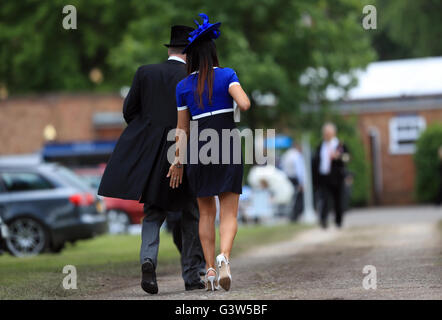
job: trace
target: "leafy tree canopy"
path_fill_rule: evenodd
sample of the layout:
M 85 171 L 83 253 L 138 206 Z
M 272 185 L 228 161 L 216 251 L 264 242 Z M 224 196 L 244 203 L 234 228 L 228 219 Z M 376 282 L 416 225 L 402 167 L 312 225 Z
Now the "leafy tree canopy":
M 5 1 L 0 8 L 0 82 L 13 94 L 24 92 L 100 90 L 117 91 L 121 86 L 129 84 L 138 65 L 160 62 L 166 58 L 166 49 L 161 45 L 169 41 L 170 24 L 193 25 L 193 21 L 201 11 L 207 13 L 212 21 L 222 21 L 221 36 L 217 41 L 221 64 L 236 69 L 244 87 L 249 92 L 273 93 L 277 97 L 278 105 L 273 108 L 258 108 L 251 117 L 270 123 L 281 121 L 294 126 L 293 117 L 284 118 L 283 114 L 290 114 L 297 109 L 300 103 L 309 101 L 313 95 L 321 101 L 323 92 L 329 84 L 339 85 L 336 80 L 338 75 L 359 67 L 363 67 L 376 57 L 371 47 L 369 33 L 361 27 L 363 0 L 243 0 L 239 1 L 161 0 L 131 0 L 127 1 L 109 0 L 73 0 L 68 2 L 77 8 L 77 30 L 66 30 L 62 28 L 62 9 L 67 3 L 62 0 L 39 1 L 31 0 Z M 300 85 L 299 80 L 308 68 L 315 70 L 321 67 L 321 72 L 314 74 L 305 85 Z M 90 71 L 99 69 L 103 76 L 103 82 L 91 82 Z
M 378 30 L 372 33 L 374 46 L 381 60 L 389 60 L 430 56 L 438 56 L 442 55 L 442 17 L 442 0 L 402 0 L 398 1 L 384 0 L 377 0 L 376 5 L 378 13 Z

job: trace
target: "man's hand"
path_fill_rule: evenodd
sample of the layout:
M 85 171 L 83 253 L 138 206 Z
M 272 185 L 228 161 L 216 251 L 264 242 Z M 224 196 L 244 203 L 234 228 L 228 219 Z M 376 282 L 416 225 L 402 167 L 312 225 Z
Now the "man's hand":
M 170 177 L 170 186 L 172 189 L 177 188 L 178 188 L 181 183 L 182 183 L 183 173 L 183 165 L 179 164 L 172 164 L 169 169 L 167 176 L 168 177 Z
M 331 158 L 334 160 L 338 160 L 341 156 L 341 152 L 339 150 L 335 150 L 337 151 L 333 152 Z

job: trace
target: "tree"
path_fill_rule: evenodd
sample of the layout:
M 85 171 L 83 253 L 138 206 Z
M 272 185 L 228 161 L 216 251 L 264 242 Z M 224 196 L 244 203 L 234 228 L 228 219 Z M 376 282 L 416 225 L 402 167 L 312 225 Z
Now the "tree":
M 12 94 L 19 92 L 35 92 L 59 90 L 75 91 L 88 89 L 117 90 L 122 84 L 129 84 L 137 65 L 160 61 L 165 58 L 165 48 L 160 44 L 168 42 L 170 24 L 191 24 L 199 12 L 207 12 L 213 21 L 223 21 L 222 35 L 217 42 L 222 63 L 236 69 L 247 91 L 271 92 L 277 96 L 279 102 L 276 109 L 265 108 L 257 109 L 256 119 L 272 123 L 284 113 L 289 115 L 302 102 L 308 100 L 313 90 L 318 97 L 329 84 L 336 84 L 337 73 L 348 73 L 352 68 L 362 67 L 375 57 L 370 47 L 370 39 L 361 26 L 362 2 L 358 0 L 272 0 L 260 1 L 252 0 L 209 2 L 194 0 L 183 1 L 179 0 L 131 0 L 122 2 L 117 0 L 74 0 L 69 3 L 77 8 L 78 30 L 63 30 L 62 25 L 62 9 L 65 4 L 62 0 L 42 1 L 24 0 L 4 2 L 0 9 L 0 80 Z M 312 79 L 313 86 L 299 86 L 299 77 L 309 68 L 321 68 L 326 72 L 325 76 Z M 89 78 L 89 73 L 95 67 L 105 75 L 102 84 L 93 83 Z
M 442 124 L 434 124 L 426 129 L 420 136 L 416 144 L 417 149 L 414 156 L 414 160 L 416 167 L 416 176 L 415 189 L 417 200 L 421 202 L 433 202 L 437 196 L 439 185 L 442 181 L 437 178 L 440 162 L 438 155 L 439 148 L 442 147 Z
M 403 0 L 399 1 L 377 0 L 376 3 L 378 14 L 379 30 L 372 33 L 373 37 L 373 43 L 379 55 L 382 60 L 393 59 L 399 59 L 430 56 L 438 56 L 442 54 L 442 43 L 440 40 L 442 37 L 442 0 Z
M 138 65 L 155 62 L 165 58 L 165 49 L 158 45 L 168 40 L 169 29 L 165 27 L 174 24 L 190 24 L 200 11 L 207 13 L 213 22 L 222 21 L 221 36 L 217 41 L 221 64 L 236 69 L 243 86 L 254 100 L 254 92 L 269 93 L 276 95 L 278 103 L 275 107 L 252 108 L 250 113 L 246 116 L 251 127 L 268 125 L 288 127 L 299 126 L 303 123 L 299 116 L 299 105 L 306 102 L 325 103 L 324 91 L 330 85 L 343 86 L 338 81 L 339 75 L 350 73 L 353 69 L 363 67 L 376 57 L 371 47 L 369 34 L 361 27 L 363 1 L 355 0 L 335 0 L 331 1 L 315 0 L 275 0 L 259 1 L 253 0 L 210 2 L 172 0 L 168 2 L 133 0 L 132 5 L 138 9 L 119 45 L 111 49 L 108 60 L 127 85 Z M 300 79 L 308 68 L 322 71 L 310 76 L 309 80 L 304 86 L 300 85 Z M 355 81 L 349 81 L 348 89 Z M 255 106 L 258 101 L 252 101 Z
M 60 0 L 43 1 L 24 0 L 20 1 L 3 1 L 0 10 L 0 83 L 7 87 L 11 94 L 26 92 L 93 90 L 98 86 L 89 79 L 89 74 L 92 69 L 96 68 L 104 74 L 104 80 L 102 86 L 114 90 L 113 79 L 110 66 L 105 60 L 110 49 L 119 43 L 132 14 L 130 9 L 125 2 L 114 0 L 93 0 L 83 1 L 75 0 L 68 2 L 77 8 L 77 30 L 65 30 L 62 26 L 63 15 L 62 10 L 67 2 Z

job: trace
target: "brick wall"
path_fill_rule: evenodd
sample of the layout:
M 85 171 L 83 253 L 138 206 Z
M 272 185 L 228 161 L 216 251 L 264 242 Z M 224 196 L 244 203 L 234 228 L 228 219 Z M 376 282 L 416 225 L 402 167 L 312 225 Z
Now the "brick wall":
M 50 124 L 55 127 L 57 134 L 56 141 L 82 141 L 98 139 L 116 139 L 121 132 L 122 128 L 100 129 L 94 128 L 92 120 L 94 112 L 121 112 L 123 99 L 117 95 L 83 94 L 56 94 L 52 95 L 19 97 L 14 97 L 0 102 L 0 155 L 28 153 L 39 150 L 45 142 L 43 132 L 46 125 Z
M 381 156 L 382 178 L 382 187 L 383 191 L 381 197 L 381 204 L 409 204 L 414 202 L 413 191 L 414 193 L 415 169 L 413 159 L 413 155 L 409 154 L 390 154 L 389 122 L 391 118 L 397 116 L 398 112 L 379 112 L 375 113 L 364 113 L 359 115 L 359 129 L 363 138 L 368 156 L 370 152 L 369 133 L 370 128 L 376 128 L 380 134 Z M 442 123 L 442 109 L 436 109 L 434 110 L 428 110 L 416 111 L 415 113 L 425 118 L 428 126 L 434 123 Z

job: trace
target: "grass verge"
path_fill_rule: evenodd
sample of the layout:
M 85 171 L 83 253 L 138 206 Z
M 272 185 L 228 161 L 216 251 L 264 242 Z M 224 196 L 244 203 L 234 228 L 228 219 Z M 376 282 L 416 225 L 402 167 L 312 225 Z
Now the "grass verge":
M 69 245 L 60 254 L 43 254 L 38 256 L 26 258 L 16 258 L 6 254 L 0 256 L 0 299 L 62 299 L 71 298 L 78 299 L 101 292 L 114 289 L 126 284 L 128 280 L 138 281 L 140 275 L 139 258 L 139 249 L 141 241 L 140 235 L 104 235 L 91 240 L 80 241 L 74 245 Z M 300 231 L 306 229 L 304 225 L 290 224 L 270 226 L 241 226 L 235 240 L 233 256 L 238 254 L 252 247 L 285 240 L 290 238 Z M 179 255 L 174 245 L 170 234 L 162 231 L 159 254 L 158 271 L 159 275 L 179 270 Z M 65 290 L 62 286 L 63 279 L 66 275 L 61 272 L 66 265 L 72 265 L 76 266 L 78 281 L 76 290 Z

